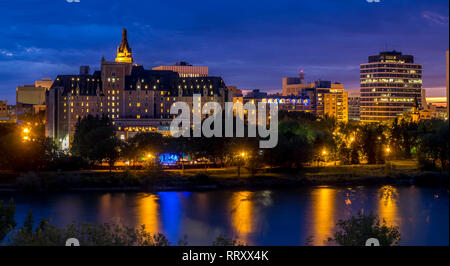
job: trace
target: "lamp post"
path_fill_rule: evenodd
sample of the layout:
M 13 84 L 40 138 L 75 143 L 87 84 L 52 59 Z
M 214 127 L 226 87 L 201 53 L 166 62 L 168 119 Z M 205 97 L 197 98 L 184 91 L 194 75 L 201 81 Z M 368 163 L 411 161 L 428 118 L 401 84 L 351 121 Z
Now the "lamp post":
M 322 153 L 324 165 L 325 167 L 325 164 L 327 152 L 324 148 L 322 151 Z
M 238 177 L 240 177 L 240 173 L 241 165 L 243 164 L 246 154 L 245 152 L 241 152 L 240 157 L 238 162 L 237 171 Z
M 386 156 L 388 162 L 390 158 L 390 156 L 391 151 L 390 147 L 387 147 L 385 150 L 387 155 Z
M 30 129 L 26 127 L 24 129 L 23 127 L 22 133 L 22 137 L 24 141 L 29 141 L 30 139 Z

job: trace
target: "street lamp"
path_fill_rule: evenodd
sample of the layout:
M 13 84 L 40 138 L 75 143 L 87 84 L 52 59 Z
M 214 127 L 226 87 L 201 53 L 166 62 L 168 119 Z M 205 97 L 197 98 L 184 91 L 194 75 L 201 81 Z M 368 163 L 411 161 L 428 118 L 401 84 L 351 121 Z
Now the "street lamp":
M 245 152 L 242 152 L 240 153 L 241 159 L 239 160 L 238 161 L 237 171 L 238 177 L 240 177 L 240 171 L 241 165 L 242 165 L 245 158 L 246 154 Z
M 388 162 L 390 158 L 390 153 L 391 151 L 390 147 L 388 147 L 385 149 L 387 156 L 386 154 L 387 160 Z

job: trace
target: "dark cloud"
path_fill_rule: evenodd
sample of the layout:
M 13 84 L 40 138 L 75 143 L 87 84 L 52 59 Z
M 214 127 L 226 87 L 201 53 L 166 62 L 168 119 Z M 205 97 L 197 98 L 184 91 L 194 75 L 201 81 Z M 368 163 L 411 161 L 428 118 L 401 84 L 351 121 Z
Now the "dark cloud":
M 424 86 L 429 87 L 443 87 L 445 83 L 445 52 L 448 48 L 448 1 L 397 0 L 393 1 L 382 0 L 378 3 L 369 3 L 364 0 L 314 0 L 292 1 L 241 0 L 149 1 L 132 0 L 122 1 L 100 0 L 94 1 L 82 0 L 78 3 L 69 3 L 64 0 L 18 0 L 20 1 L 0 1 L 0 10 L 5 11 L 0 18 L 0 97 L 15 102 L 15 86 L 46 77 L 54 77 L 61 73 L 77 73 L 79 65 L 86 64 L 97 70 L 102 55 L 111 60 L 120 41 L 121 27 L 129 29 L 129 41 L 133 49 L 135 60 L 148 68 L 160 64 L 169 64 L 181 60 L 210 67 L 211 74 L 222 76 L 226 82 L 247 90 L 257 88 L 272 91 L 281 88 L 281 76 L 295 75 L 300 68 L 305 70 L 307 80 L 326 79 L 343 82 L 347 89 L 359 89 L 359 64 L 365 62 L 368 56 L 387 49 L 395 49 L 415 56 L 417 62 L 424 65 Z

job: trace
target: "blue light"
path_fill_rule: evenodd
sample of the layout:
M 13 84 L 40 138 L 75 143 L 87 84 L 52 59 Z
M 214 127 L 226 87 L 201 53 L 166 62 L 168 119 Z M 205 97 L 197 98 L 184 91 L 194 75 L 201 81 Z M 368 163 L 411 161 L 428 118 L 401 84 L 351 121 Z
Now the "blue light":
M 175 154 L 168 153 L 164 153 L 160 155 L 159 158 L 160 163 L 164 165 L 175 165 L 179 159 L 179 155 Z

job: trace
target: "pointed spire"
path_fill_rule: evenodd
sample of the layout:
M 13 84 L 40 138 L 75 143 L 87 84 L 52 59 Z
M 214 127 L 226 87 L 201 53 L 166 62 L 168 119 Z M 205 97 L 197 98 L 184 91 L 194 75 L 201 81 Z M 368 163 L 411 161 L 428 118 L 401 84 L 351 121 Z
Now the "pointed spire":
M 125 29 L 122 29 L 122 39 L 121 44 L 119 49 L 121 52 L 128 51 L 130 53 L 132 52 L 127 40 L 127 29 L 123 28 Z
M 133 61 L 132 55 L 132 51 L 128 43 L 127 36 L 127 30 L 124 28 L 122 31 L 122 39 L 121 43 L 117 48 L 117 56 L 115 60 L 117 62 L 121 62 L 132 63 Z

